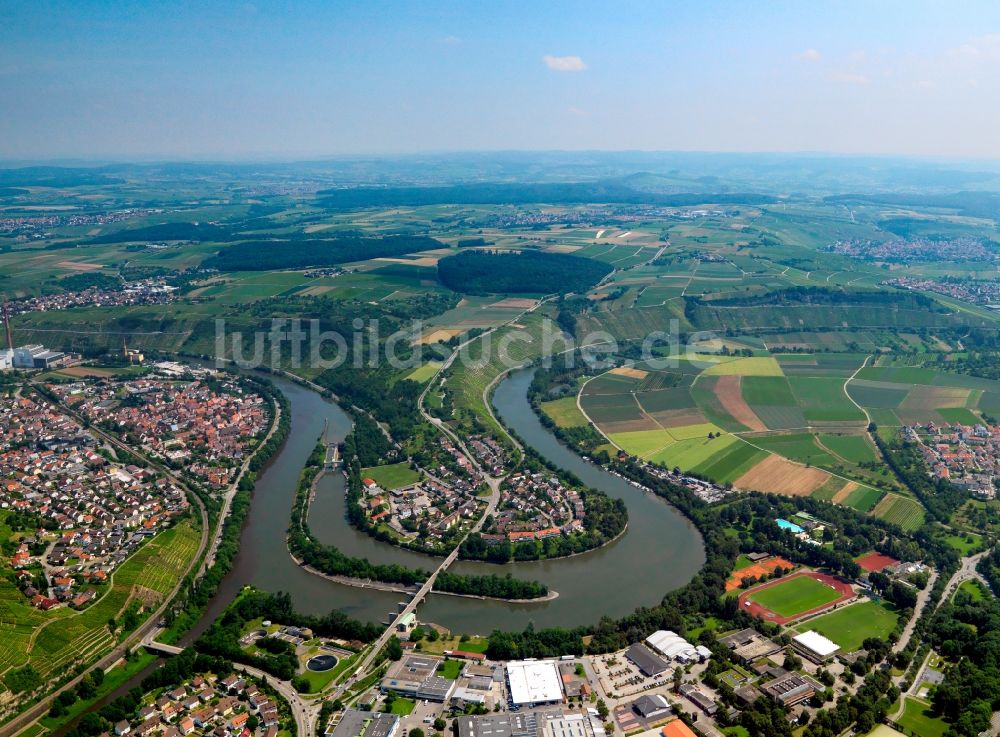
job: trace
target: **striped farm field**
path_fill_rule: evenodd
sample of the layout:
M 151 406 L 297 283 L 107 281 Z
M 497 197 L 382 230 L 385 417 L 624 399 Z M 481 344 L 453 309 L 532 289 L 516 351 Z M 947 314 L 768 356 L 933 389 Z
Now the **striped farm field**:
M 887 494 L 871 511 L 872 515 L 888 522 L 899 526 L 903 529 L 909 531 L 918 529 L 924 523 L 924 510 L 918 502 L 910 498 L 894 494 Z
M 767 456 L 766 451 L 761 451 L 746 443 L 740 442 L 731 445 L 723 452 L 716 452 L 708 459 L 695 467 L 691 470 L 718 483 L 732 482 L 744 474 Z

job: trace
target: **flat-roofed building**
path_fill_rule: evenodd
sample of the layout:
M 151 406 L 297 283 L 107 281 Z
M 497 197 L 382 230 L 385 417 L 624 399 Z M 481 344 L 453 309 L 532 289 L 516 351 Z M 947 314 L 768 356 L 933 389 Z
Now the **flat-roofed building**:
M 768 657 L 781 651 L 781 646 L 750 627 L 720 638 L 720 641 L 730 649 L 738 660 L 745 663 L 751 663 L 761 658 Z
M 553 715 L 547 718 L 542 718 L 540 722 L 541 730 L 541 737 L 605 737 L 606 733 L 603 725 L 598 718 L 587 714 L 575 713 L 560 715 Z
M 332 737 L 395 737 L 400 721 L 397 715 L 353 709 L 347 709 L 335 727 L 331 726 L 326 733 Z
M 381 689 L 385 692 L 391 691 L 408 697 L 443 703 L 449 698 L 456 685 L 456 681 L 435 675 L 438 667 L 443 659 L 431 656 L 407 654 L 397 663 L 391 666 L 381 682 Z
M 506 667 L 506 674 L 511 702 L 518 706 L 530 706 L 546 704 L 559 703 L 563 700 L 562 680 L 556 660 L 525 660 L 509 662 Z
M 792 638 L 793 648 L 811 661 L 818 664 L 829 661 L 840 649 L 837 644 L 815 631 L 810 630 Z
M 536 713 L 532 712 L 506 713 L 492 715 L 474 716 L 460 716 L 456 718 L 457 732 L 458 737 L 538 737 L 539 726 Z
M 810 698 L 816 693 L 823 690 L 823 686 L 810 677 L 797 673 L 792 672 L 781 675 L 761 685 L 760 690 L 779 703 L 786 707 L 794 706 Z
M 637 643 L 630 646 L 624 656 L 637 667 L 642 673 L 648 677 L 659 675 L 668 669 L 669 664 L 644 645 Z

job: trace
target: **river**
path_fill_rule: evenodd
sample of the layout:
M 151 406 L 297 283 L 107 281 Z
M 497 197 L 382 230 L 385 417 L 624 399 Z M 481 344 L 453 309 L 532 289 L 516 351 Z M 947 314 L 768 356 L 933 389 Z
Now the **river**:
M 526 396 L 534 372 L 521 369 L 505 380 L 495 389 L 494 404 L 501 421 L 555 465 L 574 473 L 586 484 L 625 501 L 630 518 L 627 533 L 603 548 L 567 559 L 499 565 L 459 561 L 450 569 L 462 573 L 499 573 L 540 580 L 560 594 L 555 600 L 523 605 L 432 594 L 419 611 L 420 618 L 467 634 L 487 634 L 494 629 L 520 630 L 532 622 L 536 627 L 571 626 L 594 623 L 602 616 L 620 617 L 641 606 L 655 605 L 665 593 L 688 582 L 705 561 L 700 534 L 676 509 L 578 456 L 560 442 L 539 422 Z M 224 578 L 201 620 L 179 642 L 187 646 L 214 621 L 243 586 L 251 584 L 266 591 L 289 591 L 298 610 L 321 615 L 335 608 L 360 619 L 383 621 L 402 595 L 341 585 L 304 571 L 289 557 L 285 537 L 299 475 L 327 422 L 329 440 L 342 440 L 350 430 L 352 420 L 335 404 L 322 398 L 317 392 L 273 375 L 271 379 L 289 400 L 292 427 L 286 443 L 258 479 L 233 570 Z M 428 569 L 437 566 L 438 559 L 379 542 L 345 522 L 344 475 L 330 472 L 320 480 L 308 520 L 319 541 L 335 545 L 347 554 Z M 97 708 L 137 685 L 156 666 L 150 666 L 93 707 Z M 52 735 L 58 737 L 75 724 L 74 719 Z

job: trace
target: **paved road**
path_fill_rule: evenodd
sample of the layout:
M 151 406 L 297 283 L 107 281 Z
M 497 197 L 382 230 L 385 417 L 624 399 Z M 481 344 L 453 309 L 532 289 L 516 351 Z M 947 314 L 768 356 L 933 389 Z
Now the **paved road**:
M 945 589 L 945 593 L 943 597 L 943 601 L 948 599 L 953 596 L 958 587 L 962 582 L 970 580 L 977 580 L 984 584 L 989 591 L 989 586 L 987 580 L 975 569 L 981 559 L 985 556 L 987 551 L 963 558 L 959 568 L 949 581 Z
M 303 699 L 292 687 L 289 682 L 279 680 L 262 671 L 247 665 L 238 663 L 232 663 L 235 669 L 261 679 L 277 691 L 288 702 L 295 720 L 299 737 L 312 737 L 312 728 L 318 715 L 318 706 Z
M 892 653 L 897 653 L 903 650 L 909 642 L 913 634 L 917 621 L 923 612 L 929 600 L 933 588 L 938 576 L 938 571 L 934 570 L 928 578 L 928 582 L 924 589 L 918 592 L 917 599 L 913 615 L 907 623 L 899 639 L 892 649 Z M 902 682 L 902 675 L 897 680 Z

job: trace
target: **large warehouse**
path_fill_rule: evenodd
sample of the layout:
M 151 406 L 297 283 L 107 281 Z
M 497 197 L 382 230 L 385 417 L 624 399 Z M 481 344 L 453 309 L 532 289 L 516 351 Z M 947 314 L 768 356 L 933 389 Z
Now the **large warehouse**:
M 510 661 L 506 667 L 506 672 L 511 703 L 516 706 L 532 706 L 544 704 L 559 703 L 563 700 L 562 682 L 557 662 L 553 660 Z
M 696 647 L 674 632 L 667 630 L 658 630 L 648 637 L 645 642 L 650 648 L 661 655 L 669 661 L 675 660 L 681 663 L 687 663 L 701 661 L 709 657 L 712 653 L 703 646 Z

